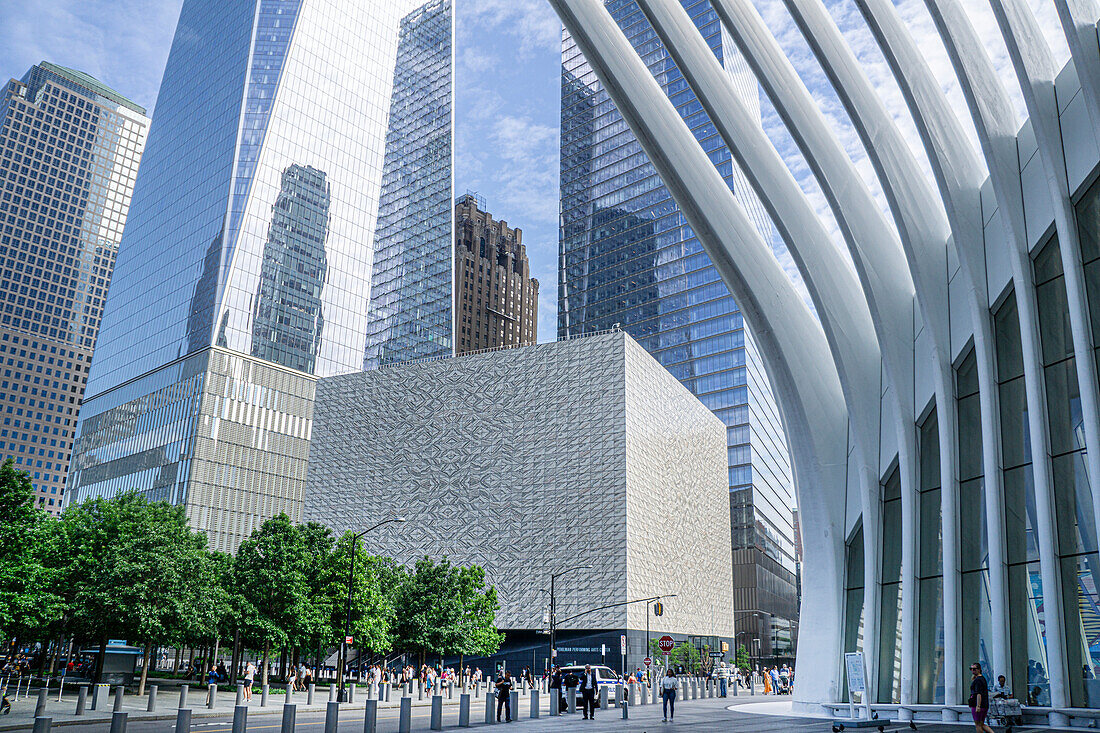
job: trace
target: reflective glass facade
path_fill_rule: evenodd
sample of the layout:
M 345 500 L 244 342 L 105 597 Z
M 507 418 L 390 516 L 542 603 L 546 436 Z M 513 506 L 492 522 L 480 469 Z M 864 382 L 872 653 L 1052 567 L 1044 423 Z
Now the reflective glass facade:
M 383 169 L 371 288 L 371 307 L 364 367 L 454 353 L 454 324 L 452 284 L 453 250 L 453 112 L 452 108 L 453 66 L 453 16 L 450 0 L 432 0 L 401 19 Z
M 9 457 L 34 480 L 38 504 L 52 515 L 59 512 L 65 499 L 66 479 L 79 409 L 100 324 L 100 318 L 149 125 L 144 109 L 83 73 L 44 62 L 26 72 L 21 81 L 11 80 L 0 95 L 0 367 L 0 459 Z
M 738 630 L 759 641 L 761 655 L 786 654 L 792 649 L 773 629 L 778 625 L 789 638 L 788 623 L 774 620 L 797 618 L 791 474 L 785 439 L 771 390 L 735 302 L 629 129 L 568 34 L 563 40 L 561 158 L 561 211 L 558 337 L 568 337 L 621 325 L 727 425 L 735 579 L 735 608 L 765 610 L 773 620 L 738 614 Z M 773 239 L 772 226 L 714 127 L 633 0 L 606 0 L 605 5 L 673 102 L 768 243 Z M 722 29 L 708 0 L 681 0 L 749 108 L 760 115 L 756 81 Z
M 94 493 L 136 488 L 187 503 L 190 517 L 223 549 L 233 549 L 252 520 L 281 510 L 297 517 L 305 459 L 298 441 L 309 438 L 314 377 L 357 371 L 364 363 L 375 237 L 391 212 L 381 202 L 388 161 L 405 159 L 394 142 L 425 138 L 437 146 L 401 177 L 403 188 L 392 194 L 398 205 L 434 194 L 443 202 L 438 242 L 425 234 L 417 241 L 422 253 L 434 246 L 448 269 L 437 278 L 446 292 L 448 325 L 452 245 L 450 221 L 451 16 L 449 4 L 438 0 L 343 4 L 330 0 L 262 0 L 228 5 L 207 0 L 185 1 L 162 82 L 149 147 L 104 315 L 103 350 L 93 364 L 74 483 Z M 202 469 L 204 439 L 212 440 L 220 468 Z M 442 69 L 430 77 L 434 96 L 423 99 L 424 71 Z M 194 371 L 202 376 L 187 388 L 173 381 Z M 411 99 L 421 105 L 416 115 L 407 110 Z

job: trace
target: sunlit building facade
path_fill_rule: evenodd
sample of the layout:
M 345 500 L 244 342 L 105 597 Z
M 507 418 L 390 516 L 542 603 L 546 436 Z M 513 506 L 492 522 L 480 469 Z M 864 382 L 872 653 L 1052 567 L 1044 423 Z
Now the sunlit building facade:
M 452 87 L 451 6 L 447 0 L 344 4 L 318 0 L 262 0 L 232 5 L 206 0 L 185 1 L 162 82 L 149 144 L 104 315 L 100 351 L 92 366 L 71 479 L 76 500 L 130 489 L 186 506 L 189 518 L 220 549 L 233 550 L 257 523 L 279 512 L 300 518 L 316 378 L 360 370 L 368 356 L 368 327 L 376 253 L 402 249 L 407 264 L 416 256 L 452 261 L 450 99 Z M 417 201 L 415 246 L 394 245 L 395 205 Z M 417 140 L 424 148 L 412 169 L 395 170 L 395 140 Z M 438 301 L 446 289 L 444 320 L 449 322 L 451 274 L 413 265 L 437 275 L 435 287 L 416 281 Z M 438 199 L 440 225 L 432 227 L 428 215 Z
M 738 641 L 755 657 L 792 657 L 791 631 L 798 612 L 792 520 L 793 491 L 785 436 L 771 390 L 739 308 L 661 180 L 571 38 L 565 34 L 562 53 L 561 208 L 558 337 L 567 338 L 620 325 L 720 418 L 727 425 L 731 529 L 733 541 L 734 603 Z M 635 3 L 612 0 L 604 5 L 635 47 L 765 239 L 773 236 L 772 224 L 708 118 Z M 683 0 L 684 7 L 721 64 L 744 105 L 759 120 L 760 110 L 757 82 L 720 27 L 708 1 Z
M 59 514 L 65 500 L 67 474 L 78 417 L 107 290 L 126 219 L 149 124 L 145 109 L 82 72 L 44 62 L 31 68 L 20 80 L 10 80 L 0 95 L 0 359 L 0 458 L 12 458 L 17 468 L 28 472 L 36 490 L 36 504 L 50 514 Z

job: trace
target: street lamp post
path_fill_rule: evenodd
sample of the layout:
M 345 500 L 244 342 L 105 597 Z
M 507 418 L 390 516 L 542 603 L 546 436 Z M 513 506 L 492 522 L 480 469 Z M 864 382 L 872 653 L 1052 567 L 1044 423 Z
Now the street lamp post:
M 551 575 L 550 594 L 550 665 L 552 670 L 556 663 L 556 607 L 555 584 L 556 578 L 571 572 L 579 570 L 591 569 L 591 566 L 575 566 Z
M 403 517 L 397 517 L 384 520 L 352 536 L 349 548 L 349 563 L 348 592 L 346 608 L 346 617 L 344 638 L 341 642 L 340 684 L 338 699 L 342 702 L 346 701 L 345 690 L 346 669 L 349 659 L 349 645 L 347 640 L 351 632 L 352 605 L 355 557 L 355 547 L 358 540 L 371 531 L 389 523 L 401 523 L 407 520 Z

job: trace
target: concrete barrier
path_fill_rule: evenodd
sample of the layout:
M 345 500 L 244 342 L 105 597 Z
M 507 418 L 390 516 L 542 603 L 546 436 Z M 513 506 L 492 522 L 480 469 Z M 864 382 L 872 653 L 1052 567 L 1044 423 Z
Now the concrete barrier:
M 464 693 L 460 695 L 459 714 L 459 727 L 470 727 L 470 715 L 471 695 L 468 693 Z
M 601 709 L 604 710 L 608 709 L 608 687 L 607 685 L 599 687 L 599 704 Z
M 147 707 L 147 712 L 155 712 L 157 704 L 158 685 L 150 685 L 149 689 Z
M 80 716 L 84 715 L 87 701 L 88 691 L 88 685 L 80 685 L 78 688 L 78 693 L 75 711 L 75 715 Z
M 443 699 L 442 695 L 432 695 L 431 702 L 430 725 L 431 730 L 442 730 L 442 715 Z
M 485 700 L 485 724 L 494 724 L 496 721 L 495 717 L 494 704 L 495 702 L 493 693 L 486 693 Z
M 106 703 L 106 699 L 109 692 L 109 687 L 105 684 L 96 684 L 93 688 L 91 710 L 102 710 Z
M 364 733 L 377 733 L 377 717 L 378 701 L 369 699 L 365 703 L 364 728 Z
M 115 687 L 113 701 L 113 712 L 118 712 L 122 710 L 124 693 L 125 693 L 125 688 L 120 685 Z
M 128 713 L 120 711 L 113 711 L 110 726 L 110 733 L 125 733 L 127 725 Z
M 355 703 L 356 684 L 352 683 L 347 686 L 348 695 L 347 693 L 347 703 Z
M 39 690 L 36 702 L 34 717 L 37 718 L 43 716 L 45 712 L 46 703 L 48 695 L 48 690 L 44 688 Z
M 530 717 L 536 719 L 540 717 L 541 710 L 540 709 L 540 692 L 537 688 L 531 689 L 530 708 Z
M 316 687 L 315 683 L 309 683 L 307 690 L 307 705 L 312 706 L 314 702 Z
M 217 687 L 216 683 L 209 686 L 207 692 L 207 700 L 206 705 L 208 709 L 214 709 L 216 703 Z
M 412 699 L 410 695 L 402 698 L 400 702 L 399 721 L 399 733 L 411 733 L 411 707 Z
M 647 684 L 643 682 L 644 683 L 640 683 L 640 705 L 647 705 L 649 701 L 649 690 Z
M 287 682 L 285 686 L 285 690 L 284 705 L 288 704 L 293 702 L 293 683 Z
M 335 701 L 331 701 L 326 704 L 326 711 L 324 725 L 324 733 L 337 733 L 338 729 L 339 707 L 339 703 Z
M 550 698 L 549 703 L 550 716 L 560 716 L 561 712 L 561 692 L 560 688 L 555 688 L 553 689 L 549 689 L 549 693 Z
M 510 692 L 509 703 L 509 717 L 512 721 L 519 717 L 518 709 L 519 711 L 519 703 L 520 695 L 518 691 L 514 690 Z
M 281 721 L 280 733 L 294 733 L 296 724 L 296 704 L 284 704 Z
M 173 733 L 190 733 L 191 727 L 192 711 L 188 708 L 181 707 L 177 712 L 175 729 Z
M 566 696 L 567 702 L 567 711 L 570 715 L 576 712 L 576 688 L 567 688 L 567 692 Z
M 36 717 L 34 720 L 32 733 L 49 733 L 50 729 L 51 729 L 52 719 L 48 717 Z
M 247 706 L 242 705 L 240 706 L 235 706 L 234 711 L 232 725 L 232 733 L 246 733 L 247 725 Z
M 261 707 L 267 707 L 270 691 L 270 687 L 269 683 L 261 686 Z

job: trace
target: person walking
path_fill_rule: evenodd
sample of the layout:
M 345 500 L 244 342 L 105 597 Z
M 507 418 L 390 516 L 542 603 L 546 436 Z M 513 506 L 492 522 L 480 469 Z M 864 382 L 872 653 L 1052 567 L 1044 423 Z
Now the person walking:
M 597 704 L 596 700 L 597 690 L 597 680 L 596 673 L 592 669 L 590 664 L 586 664 L 585 669 L 580 681 L 580 690 L 582 697 L 582 710 L 584 719 L 590 719 L 594 720 Z
M 661 679 L 660 685 L 663 703 L 664 723 L 674 718 L 674 710 L 678 686 L 678 682 L 674 671 L 670 668 L 666 671 L 666 676 Z
M 989 707 L 989 691 L 988 684 L 982 673 L 982 669 L 979 663 L 973 663 L 970 668 L 972 679 L 968 703 L 971 710 L 976 733 L 995 733 L 985 722 Z
M 727 697 L 728 685 L 730 672 L 726 663 L 722 662 L 719 667 L 717 672 L 719 687 L 719 691 L 720 697 L 724 698 Z
M 244 676 L 244 699 L 246 702 L 251 700 L 252 696 L 252 688 L 256 672 L 256 665 L 251 661 L 249 661 L 246 666 Z
M 512 722 L 510 702 L 510 696 L 512 685 L 511 678 L 506 670 L 501 670 L 496 682 L 496 688 L 497 706 L 496 719 L 498 723 L 501 722 L 501 716 L 502 708 L 505 713 L 505 722 Z

